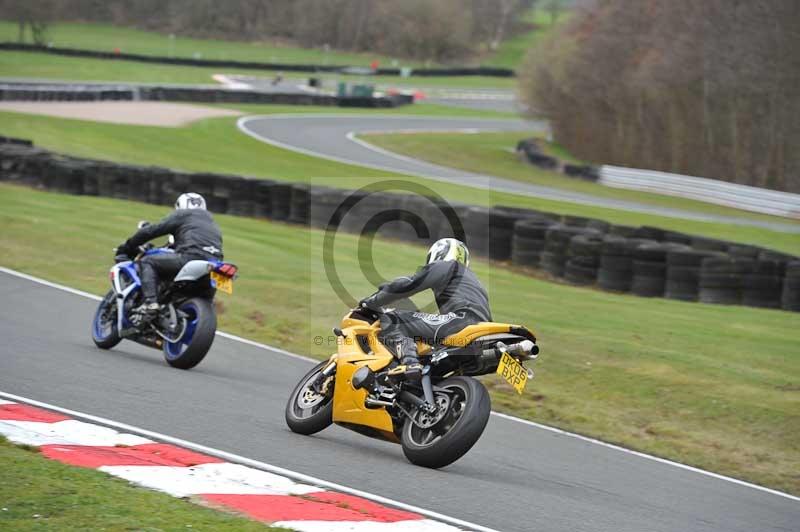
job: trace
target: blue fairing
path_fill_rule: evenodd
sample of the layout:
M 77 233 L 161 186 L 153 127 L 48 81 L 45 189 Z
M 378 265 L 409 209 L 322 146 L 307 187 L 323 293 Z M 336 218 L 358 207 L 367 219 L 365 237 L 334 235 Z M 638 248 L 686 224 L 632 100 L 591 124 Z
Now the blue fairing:
M 153 248 L 146 251 L 145 251 L 144 255 L 147 256 L 152 255 L 156 255 L 170 253 L 174 253 L 174 250 L 170 248 Z

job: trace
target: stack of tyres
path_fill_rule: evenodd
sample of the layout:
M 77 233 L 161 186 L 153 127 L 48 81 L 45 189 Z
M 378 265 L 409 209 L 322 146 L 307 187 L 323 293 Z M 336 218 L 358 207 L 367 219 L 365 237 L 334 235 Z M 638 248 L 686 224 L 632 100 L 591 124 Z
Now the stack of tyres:
M 516 222 L 512 242 L 512 263 L 519 266 L 530 267 L 539 267 L 541 254 L 544 250 L 546 241 L 546 233 L 549 227 L 556 223 L 547 219 L 524 219 Z
M 742 305 L 767 308 L 780 308 L 781 304 L 783 284 L 783 277 L 785 270 L 785 264 L 772 260 L 755 261 L 751 271 L 745 274 L 742 281 Z
M 439 214 L 433 221 L 426 219 L 427 208 L 433 205 L 442 207 L 429 198 L 414 194 L 397 196 L 402 199 L 401 206 L 401 214 L 398 221 L 393 224 L 392 230 L 394 237 L 407 242 L 423 246 L 428 246 L 436 240 L 443 220 L 447 222 L 448 215 L 440 210 Z M 451 228 L 446 236 L 451 237 L 455 236 Z
M 690 249 L 675 249 L 667 252 L 667 264 L 665 294 L 665 298 L 687 301 L 697 301 L 699 292 L 699 278 L 702 262 L 705 258 L 725 255 L 720 252 L 702 251 Z
M 466 244 L 473 256 L 488 257 L 489 255 L 490 228 L 489 224 L 490 216 L 490 209 L 485 207 L 473 207 L 467 209 L 464 213 L 462 219 L 466 235 Z
M 753 271 L 754 263 L 753 259 L 740 259 L 728 256 L 724 257 L 715 257 L 703 259 L 699 281 L 699 301 L 704 303 L 725 304 L 733 305 L 741 303 L 744 276 Z
M 662 297 L 665 293 L 666 284 L 667 254 L 671 251 L 680 251 L 689 249 L 687 245 L 663 243 L 642 243 L 633 250 L 633 277 L 631 287 L 631 292 L 637 295 L 645 297 Z
M 608 235 L 625 238 L 635 238 L 637 228 L 632 226 L 620 225 L 611 225 L 607 232 Z
M 640 243 L 649 242 L 638 239 L 630 239 L 615 235 L 606 235 L 603 241 L 598 271 L 598 286 L 606 290 L 625 292 L 630 292 L 633 276 L 633 251 Z
M 179 195 L 187 190 L 192 190 L 189 188 L 181 188 L 185 176 L 186 180 L 185 185 L 189 186 L 189 176 L 176 173 L 164 168 L 154 167 L 149 167 L 150 181 L 150 203 L 161 205 L 173 205 Z
M 211 202 L 213 206 L 214 212 L 225 213 L 229 212 L 230 201 L 236 186 L 231 177 L 226 175 L 214 175 L 212 193 L 211 198 Z
M 782 291 L 781 306 L 784 310 L 796 311 L 800 311 L 800 261 L 791 261 L 786 265 Z
M 572 237 L 590 232 L 584 228 L 559 225 L 552 225 L 546 232 L 546 238 L 545 247 L 540 258 L 540 267 L 555 277 L 563 277 L 567 258 L 568 247 Z
M 568 282 L 579 285 L 589 285 L 594 284 L 597 278 L 597 272 L 599 265 L 600 256 L 603 246 L 603 238 L 598 234 L 592 234 L 591 233 L 577 235 L 571 238 L 568 250 L 568 259 L 565 268 L 565 278 Z
M 422 219 L 418 214 L 426 200 L 418 196 L 403 194 L 391 194 L 387 199 L 387 209 L 382 217 L 378 233 L 381 237 L 397 239 L 416 243 L 418 230 L 424 234 L 427 230 Z M 425 237 L 425 242 L 429 241 Z
M 663 229 L 650 226 L 642 226 L 635 229 L 634 234 L 634 238 L 638 238 L 656 241 L 660 242 L 664 240 L 665 232 Z
M 310 201 L 310 194 L 311 186 L 304 184 L 294 184 L 292 187 L 290 203 L 290 210 L 288 222 L 301 225 L 309 225 Z
M 580 227 L 594 230 L 601 233 L 607 233 L 612 225 L 605 221 L 597 219 L 571 215 L 562 215 L 561 221 L 564 225 L 576 227 Z
M 489 257 L 494 260 L 504 261 L 512 259 L 512 249 L 515 223 L 520 219 L 520 216 L 496 209 L 490 209 L 489 214 Z
M 691 247 L 698 250 L 713 251 L 727 252 L 729 243 L 724 241 L 708 238 L 696 236 L 693 236 L 691 240 Z
M 692 236 L 684 233 L 669 230 L 665 230 L 663 233 L 663 241 L 667 243 L 676 243 L 691 246 L 692 240 Z
M 553 222 L 560 222 L 562 218 L 562 215 L 543 211 L 502 205 L 497 205 L 493 208 L 516 216 L 520 219 L 542 219 L 549 220 Z
M 153 180 L 149 167 L 135 167 L 135 174 L 131 177 L 134 177 L 130 185 L 130 199 L 137 201 L 146 203 L 150 202 L 150 198 L 152 186 L 151 181 Z
M 340 225 L 344 231 L 357 234 L 375 234 L 387 218 L 392 215 L 391 211 L 394 201 L 390 194 L 381 192 L 376 192 L 355 196 L 346 202 L 345 212 Z
M 288 220 L 290 213 L 291 203 L 292 185 L 285 183 L 275 183 L 270 187 L 271 211 L 271 218 L 275 220 L 281 221 Z
M 227 213 L 239 216 L 253 216 L 256 209 L 255 194 L 256 184 L 257 180 L 253 178 L 239 177 L 232 176 L 229 201 Z
M 309 192 L 309 224 L 313 227 L 320 229 L 337 229 L 341 220 L 342 211 L 340 207 L 350 191 L 340 190 L 323 187 L 312 187 Z
M 258 217 L 267 218 L 271 217 L 272 211 L 271 191 L 275 181 L 267 180 L 258 180 L 254 186 L 254 215 Z
M 730 256 L 740 258 L 758 259 L 760 253 L 765 250 L 756 246 L 741 244 L 734 244 L 732 243 L 728 245 L 727 252 Z

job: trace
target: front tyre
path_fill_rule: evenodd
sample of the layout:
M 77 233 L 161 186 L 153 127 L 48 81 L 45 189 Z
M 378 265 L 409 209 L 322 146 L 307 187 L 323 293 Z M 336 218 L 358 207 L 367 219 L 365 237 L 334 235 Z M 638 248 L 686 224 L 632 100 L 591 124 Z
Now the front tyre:
M 311 435 L 324 429 L 332 424 L 334 376 L 328 377 L 332 380 L 328 383 L 324 394 L 314 391 L 313 385 L 323 369 L 329 364 L 327 360 L 317 365 L 301 379 L 290 395 L 285 410 L 285 419 L 288 426 L 295 433 L 306 435 Z
M 217 326 L 216 316 L 212 301 L 202 298 L 191 298 L 176 308 L 186 314 L 186 328 L 180 339 L 174 342 L 164 341 L 163 348 L 165 361 L 171 366 L 180 369 L 191 369 L 201 362 L 208 352 L 213 342 Z
M 417 408 L 413 413 L 415 423 L 410 419 L 406 419 L 401 436 L 401 443 L 405 455 L 410 462 L 423 467 L 436 468 L 444 467 L 456 461 L 469 451 L 481 436 L 488 421 L 491 410 L 491 402 L 487 390 L 479 381 L 470 377 L 457 376 L 445 380 L 438 384 L 437 388 L 444 388 L 446 392 L 435 392 L 438 412 L 428 413 Z
M 99 304 L 92 323 L 92 338 L 96 346 L 102 349 L 110 349 L 117 345 L 121 340 L 117 327 L 117 301 L 116 292 L 110 290 Z

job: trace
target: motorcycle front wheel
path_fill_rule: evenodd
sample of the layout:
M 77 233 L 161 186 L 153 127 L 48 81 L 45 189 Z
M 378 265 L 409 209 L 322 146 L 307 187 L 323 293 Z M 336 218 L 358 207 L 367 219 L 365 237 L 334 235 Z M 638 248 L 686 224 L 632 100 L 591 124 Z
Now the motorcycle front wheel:
M 115 291 L 111 290 L 106 295 L 99 304 L 92 322 L 92 339 L 97 347 L 103 349 L 110 349 L 117 345 L 121 340 L 117 327 L 117 300 Z
M 305 435 L 311 435 L 324 429 L 332 424 L 333 402 L 333 384 L 331 384 L 326 394 L 320 394 L 313 389 L 312 385 L 323 369 L 327 366 L 328 362 L 324 361 L 317 365 L 300 380 L 288 399 L 285 411 L 285 419 L 288 426 L 293 432 Z
M 404 453 L 408 460 L 416 465 L 431 468 L 441 468 L 453 463 L 467 453 L 478 440 L 482 434 L 488 421 L 491 410 L 491 402 L 487 389 L 478 381 L 472 377 L 455 376 L 436 384 L 438 388 L 445 390 L 436 392 L 437 411 L 432 413 L 416 408 L 412 413 L 414 420 L 406 419 L 401 436 L 401 442 Z
M 163 346 L 164 358 L 170 366 L 180 369 L 191 369 L 201 362 L 208 352 L 213 342 L 217 326 L 216 316 L 212 301 L 202 298 L 192 298 L 181 304 L 176 308 L 187 315 L 185 329 L 180 338 L 174 342 L 164 341 Z

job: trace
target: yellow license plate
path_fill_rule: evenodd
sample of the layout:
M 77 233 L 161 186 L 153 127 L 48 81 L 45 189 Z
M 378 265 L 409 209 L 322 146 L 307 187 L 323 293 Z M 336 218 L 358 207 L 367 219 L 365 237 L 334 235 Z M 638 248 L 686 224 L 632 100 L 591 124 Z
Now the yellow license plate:
M 233 290 L 233 280 L 216 272 L 211 272 L 211 278 L 215 281 L 217 289 L 229 294 L 232 294 Z
M 501 375 L 519 394 L 522 394 L 526 385 L 528 378 L 528 373 L 524 366 L 507 353 L 503 353 L 497 369 L 497 374 Z

